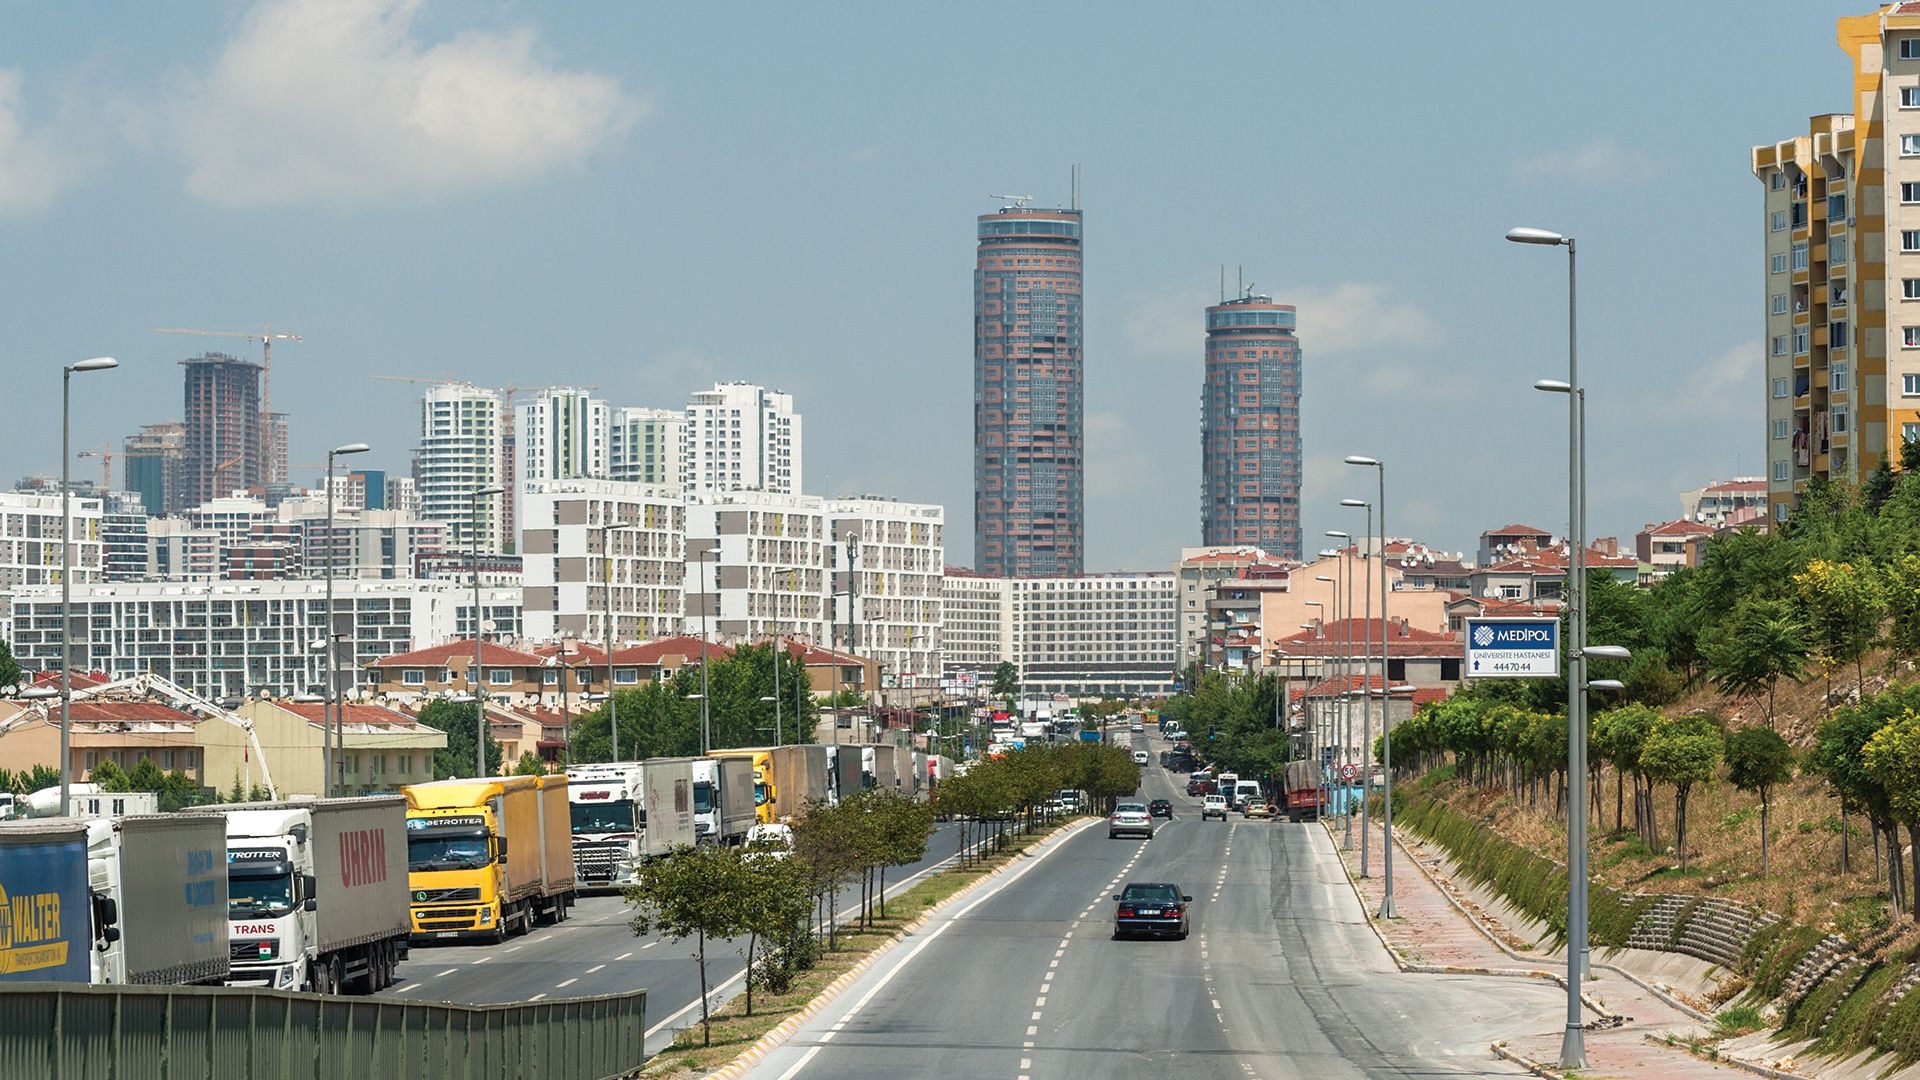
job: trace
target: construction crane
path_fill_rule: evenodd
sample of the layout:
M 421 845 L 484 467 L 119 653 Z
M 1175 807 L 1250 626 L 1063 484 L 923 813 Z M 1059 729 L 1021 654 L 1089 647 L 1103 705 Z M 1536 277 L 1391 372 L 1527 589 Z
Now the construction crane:
M 451 372 L 441 372 L 442 377 L 422 376 L 390 375 L 375 374 L 368 377 L 373 380 L 432 385 L 445 385 L 477 387 L 471 380 L 458 378 Z M 499 386 L 488 388 L 500 394 L 506 407 L 511 410 L 514 395 L 525 392 L 533 392 L 550 387 Z M 601 385 L 587 384 L 566 384 L 573 388 L 594 391 L 602 389 Z
M 272 331 L 270 325 L 264 323 L 260 332 L 211 330 L 192 328 L 153 328 L 155 333 L 184 334 L 209 337 L 229 337 L 261 342 L 263 349 L 261 415 L 262 460 L 267 462 L 271 457 L 271 445 L 267 443 L 269 437 L 267 418 L 273 414 L 271 403 L 271 347 L 275 340 L 298 342 L 305 340 L 298 333 Z
M 114 449 L 113 444 L 109 443 L 97 448 L 92 448 L 79 451 L 75 455 L 77 459 L 99 458 L 102 462 L 102 493 L 113 489 L 111 474 L 112 461 L 115 457 L 128 458 L 163 457 L 177 451 L 161 449 L 128 451 Z
M 161 698 L 179 710 L 226 723 L 239 729 L 244 733 L 253 757 L 259 761 L 263 783 L 267 788 L 271 799 L 277 800 L 279 796 L 270 774 L 268 762 L 252 722 L 154 673 L 144 673 L 87 687 L 73 687 L 69 697 L 75 701 L 114 695 Z M 28 708 L 44 722 L 53 723 L 50 712 L 55 703 L 50 700 L 36 700 Z

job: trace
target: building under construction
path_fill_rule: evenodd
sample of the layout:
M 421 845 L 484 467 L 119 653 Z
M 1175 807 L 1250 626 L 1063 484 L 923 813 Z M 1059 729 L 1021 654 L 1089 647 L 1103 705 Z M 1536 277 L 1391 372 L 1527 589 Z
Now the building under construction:
M 171 421 L 159 424 L 144 425 L 138 434 L 126 437 L 123 444 L 124 490 L 138 493 L 148 516 L 160 516 L 178 513 L 184 509 L 182 486 L 186 442 L 184 425 Z
M 262 430 L 261 364 L 220 353 L 209 352 L 180 362 L 185 369 L 185 457 L 182 471 L 183 501 L 193 507 L 238 490 L 262 487 L 266 480 L 266 448 Z

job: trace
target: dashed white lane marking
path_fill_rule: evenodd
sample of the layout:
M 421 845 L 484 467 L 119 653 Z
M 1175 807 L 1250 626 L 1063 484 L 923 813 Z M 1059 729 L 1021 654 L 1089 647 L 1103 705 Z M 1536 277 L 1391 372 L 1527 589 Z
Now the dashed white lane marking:
M 661 943 L 660 941 L 656 940 L 657 941 L 650 942 L 642 946 L 642 949 L 646 949 L 651 948 Z M 631 953 L 627 954 L 631 956 Z
M 1065 949 L 1063 944 L 1062 948 L 1057 949 L 1054 955 L 1057 958 L 1063 956 Z
M 1046 1002 L 1046 998 L 1044 995 L 1036 998 L 1035 1005 L 1036 1009 L 1044 1008 Z
M 527 999 L 529 1002 L 541 1000 L 547 996 L 543 991 L 542 993 L 536 994 Z
M 1040 1011 L 1036 1010 L 1031 1014 L 1030 1019 L 1036 1021 L 1042 1018 L 1042 1014 Z
M 1032 1068 L 1031 1059 L 1029 1058 L 1022 1058 L 1020 1064 L 1020 1068 L 1024 1070 Z
M 626 960 L 635 954 L 631 950 L 615 958 L 615 962 Z
M 1048 965 L 1050 969 L 1057 968 L 1060 960 L 1056 959 L 1050 960 Z
M 447 975 L 452 974 L 458 969 L 454 968 L 450 968 L 436 973 L 434 977 L 443 977 Z
M 570 978 L 556 985 L 555 989 L 563 989 L 573 984 L 578 981 L 577 977 Z
M 1030 1025 L 1025 1033 L 1029 1036 L 1037 1035 L 1037 1026 Z
M 514 952 L 524 948 L 524 945 L 515 945 L 503 950 L 506 952 Z
M 587 969 L 584 974 L 592 974 L 602 970 L 606 967 L 606 964 L 599 964 Z
M 472 962 L 476 965 L 490 961 L 494 957 L 488 956 L 484 956 L 476 959 Z

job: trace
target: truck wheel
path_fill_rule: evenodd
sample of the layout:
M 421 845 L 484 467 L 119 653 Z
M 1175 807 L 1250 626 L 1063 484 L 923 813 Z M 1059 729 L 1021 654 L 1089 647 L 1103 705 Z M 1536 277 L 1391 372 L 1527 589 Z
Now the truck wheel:
M 327 961 L 329 985 L 333 988 L 331 992 L 337 994 L 343 994 L 348 992 L 344 960 L 336 954 Z

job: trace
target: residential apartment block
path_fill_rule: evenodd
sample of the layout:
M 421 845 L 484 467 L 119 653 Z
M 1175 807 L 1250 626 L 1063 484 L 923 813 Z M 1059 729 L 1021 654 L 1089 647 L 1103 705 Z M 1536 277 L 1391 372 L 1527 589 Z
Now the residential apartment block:
M 942 672 L 942 622 L 944 555 L 944 508 L 938 505 L 910 503 L 873 496 L 826 500 L 830 534 L 853 569 L 854 636 L 851 651 L 879 662 L 883 685 L 937 685 Z M 845 574 L 838 574 L 834 591 L 847 589 Z
M 1217 585 L 1247 576 L 1253 569 L 1277 570 L 1287 566 L 1286 562 L 1253 545 L 1183 548 L 1173 570 L 1176 580 L 1178 603 L 1178 634 L 1177 667 L 1182 670 L 1194 663 L 1208 664 L 1210 632 L 1209 604 Z
M 1805 134 L 1752 150 L 1750 165 L 1763 187 L 1764 282 L 1767 498 L 1771 520 L 1785 520 L 1805 484 L 1815 476 L 1857 482 L 1909 440 L 1920 439 L 1920 5 L 1895 2 L 1873 13 L 1837 20 L 1837 40 L 1854 68 L 1848 111 L 1812 116 Z
M 41 586 L 58 586 L 61 572 L 62 498 L 58 495 L 0 492 L 0 604 L 19 592 Z M 100 581 L 103 573 L 102 506 L 100 498 L 70 498 L 73 584 L 82 585 Z
M 325 655 L 312 646 L 325 637 L 324 582 L 308 579 L 287 581 L 190 583 L 177 581 L 89 585 L 73 589 L 74 616 L 87 627 L 72 643 L 74 668 L 122 677 L 151 671 L 214 700 L 233 699 L 264 692 L 280 695 L 309 692 L 324 685 Z M 372 659 L 455 639 L 473 622 L 473 590 L 451 581 L 342 581 L 334 582 L 334 623 L 345 637 L 340 668 L 351 673 Z M 23 668 L 58 670 L 61 645 L 60 590 L 44 585 L 13 596 L 13 646 Z M 519 590 L 482 590 L 490 639 L 521 636 Z
M 614 409 L 610 421 L 607 480 L 677 488 L 682 485 L 682 454 L 686 416 L 680 411 L 639 407 Z
M 956 673 L 973 671 L 986 678 L 1000 662 L 1011 661 L 1019 668 L 1024 691 L 1088 696 L 1169 694 L 1176 674 L 1178 605 L 1175 574 L 1168 572 L 1134 572 L 1027 578 L 990 577 L 962 568 L 949 568 L 945 576 L 946 662 Z
M 173 513 L 185 507 L 184 468 L 186 445 L 184 424 L 173 422 L 143 426 L 138 433 L 125 438 L 121 451 L 125 489 L 138 493 L 149 517 Z
M 510 501 L 513 492 L 472 500 L 471 492 L 496 487 L 510 488 L 513 475 L 511 456 L 511 425 L 502 396 L 496 391 L 462 383 L 431 387 L 422 398 L 420 444 L 413 464 L 421 519 L 447 524 L 446 544 L 462 550 L 501 553 L 512 549 Z
M 530 398 L 515 408 L 516 503 L 530 483 L 607 477 L 610 410 L 606 402 L 591 396 L 584 388 L 556 387 L 533 391 Z
M 802 493 L 802 418 L 795 410 L 792 395 L 748 382 L 716 384 L 711 390 L 694 392 L 685 408 L 680 456 L 682 485 L 689 496 L 739 490 L 795 495 Z
M 835 631 L 828 596 L 831 565 L 829 519 L 825 501 L 813 496 L 743 490 L 688 495 L 685 603 L 687 633 L 712 635 L 718 640 L 757 641 L 779 635 L 827 645 Z
M 231 493 L 263 486 L 266 480 L 265 443 L 262 430 L 260 364 L 215 352 L 180 361 L 185 370 L 184 454 L 181 499 L 186 505 L 198 505 Z
M 1030 209 L 1019 203 L 978 217 L 974 284 L 974 386 L 975 566 L 983 573 L 1000 576 L 1076 575 L 1084 566 L 1084 413 L 1082 212 L 1078 209 Z
M 604 480 L 532 482 L 522 492 L 521 550 L 527 635 L 535 641 L 549 641 L 565 634 L 587 641 L 620 643 L 647 640 L 681 633 L 683 626 L 683 588 L 690 565 L 686 562 L 687 510 L 676 489 Z
M 1255 544 L 1295 562 L 1303 558 L 1300 501 L 1304 453 L 1299 412 L 1302 378 L 1301 349 L 1295 333 L 1295 307 L 1273 303 L 1272 297 L 1248 294 L 1207 308 L 1202 407 L 1201 532 L 1204 545 Z

